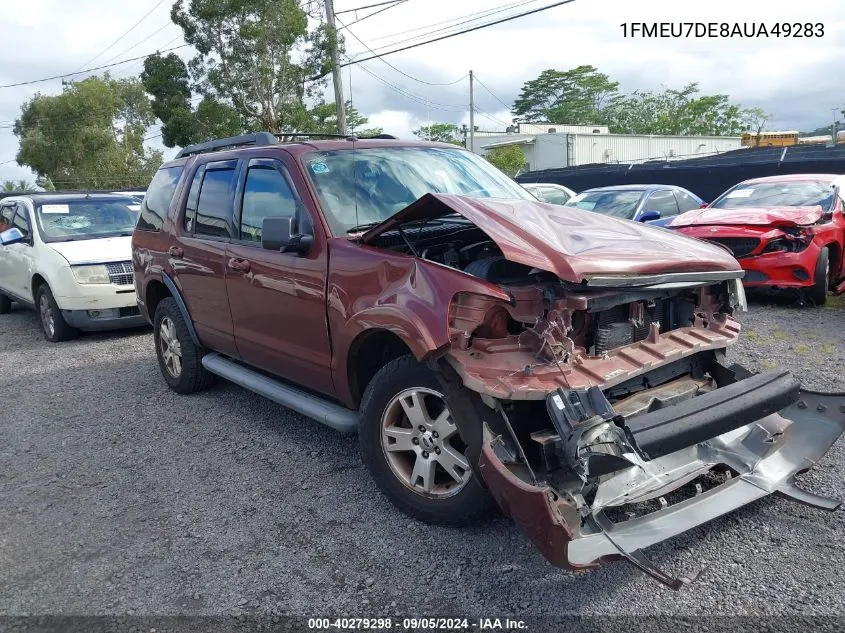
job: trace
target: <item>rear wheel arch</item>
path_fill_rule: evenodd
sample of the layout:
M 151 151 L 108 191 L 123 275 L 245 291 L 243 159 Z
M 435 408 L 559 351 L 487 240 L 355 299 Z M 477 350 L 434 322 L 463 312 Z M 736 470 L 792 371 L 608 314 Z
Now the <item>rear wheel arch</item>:
M 361 398 L 368 384 L 379 370 L 386 364 L 399 357 L 413 354 L 410 346 L 398 335 L 386 329 L 377 328 L 364 331 L 357 336 L 350 347 L 347 359 L 347 375 L 349 383 L 349 389 L 356 405 L 360 404 Z

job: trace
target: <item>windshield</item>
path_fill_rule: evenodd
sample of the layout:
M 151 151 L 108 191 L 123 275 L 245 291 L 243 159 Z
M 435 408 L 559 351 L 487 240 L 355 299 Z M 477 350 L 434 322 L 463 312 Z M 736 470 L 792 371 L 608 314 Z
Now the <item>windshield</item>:
M 563 205 L 571 198 L 570 194 L 563 190 L 551 187 L 527 187 L 525 188 L 542 201 L 553 204 Z
M 616 191 L 605 191 L 585 192 L 577 195 L 569 200 L 565 206 L 574 207 L 624 219 L 633 219 L 644 193 L 643 191 L 618 190 Z
M 36 218 L 43 241 L 48 242 L 83 240 L 127 235 L 131 235 L 138 218 L 139 204 L 133 197 L 104 199 L 79 199 L 59 201 L 42 202 L 36 205 Z
M 476 154 L 464 150 L 432 147 L 388 147 L 390 148 L 348 149 L 308 153 L 303 159 L 308 175 L 316 190 L 328 220 L 335 234 L 343 234 L 353 227 L 384 221 L 427 193 L 444 193 L 465 195 L 482 198 L 504 198 L 534 200 L 532 196 L 519 185 Z
M 820 206 L 825 209 L 829 209 L 834 201 L 834 189 L 830 183 L 815 181 L 793 181 L 778 183 L 741 184 L 734 187 L 710 205 L 711 208 L 773 207 Z

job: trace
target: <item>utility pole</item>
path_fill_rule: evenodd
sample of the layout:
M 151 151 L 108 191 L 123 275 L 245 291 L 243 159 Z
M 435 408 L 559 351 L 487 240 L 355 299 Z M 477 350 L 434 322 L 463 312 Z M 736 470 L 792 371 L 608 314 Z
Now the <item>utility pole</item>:
M 836 136 L 837 132 L 836 126 L 837 127 L 836 115 L 839 108 L 832 108 L 833 115 L 833 119 L 831 139 L 832 145 L 836 145 L 837 140 Z
M 335 14 L 333 4 L 333 0 L 325 0 L 326 19 L 334 39 L 330 52 L 332 61 L 333 71 L 333 81 L 337 115 L 337 129 L 339 134 L 347 135 L 347 127 L 341 70 L 339 65 L 338 44 L 337 46 L 338 37 L 335 22 Z
M 469 70 L 469 103 L 470 107 L 469 122 L 469 149 L 474 152 L 474 134 L 475 130 L 474 121 L 474 80 L 473 71 Z

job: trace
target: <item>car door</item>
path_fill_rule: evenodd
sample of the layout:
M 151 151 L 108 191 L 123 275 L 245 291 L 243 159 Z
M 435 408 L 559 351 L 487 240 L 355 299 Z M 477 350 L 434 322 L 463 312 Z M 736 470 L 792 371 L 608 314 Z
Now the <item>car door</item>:
M 32 231 L 30 211 L 26 203 L 20 201 L 15 204 L 16 211 L 12 221 L 12 226 L 19 229 L 26 239 L 25 241 L 7 246 L 5 256 L 9 267 L 8 278 L 8 290 L 16 296 L 25 301 L 33 302 L 31 282 L 34 271 L 34 241 Z
M 236 206 L 239 211 L 236 234 L 228 247 L 226 282 L 239 357 L 250 364 L 314 390 L 328 394 L 334 393 L 331 375 L 331 356 L 326 313 L 326 296 L 327 256 L 326 241 L 317 222 L 303 204 L 297 190 L 304 190 L 303 183 L 294 180 L 298 175 L 294 167 L 274 158 L 252 158 L 241 176 L 240 198 Z M 261 239 L 262 221 L 268 217 L 295 217 L 299 232 L 313 234 L 313 246 L 307 254 L 286 253 L 262 248 Z
M 9 246 L 0 245 L 0 289 L 12 293 L 12 272 Z M 13 219 L 17 208 L 15 202 L 5 202 L 0 205 L 0 232 L 7 230 L 13 227 Z
M 658 211 L 660 215 L 659 219 L 649 221 L 648 224 L 652 224 L 658 226 L 663 226 L 669 222 L 675 216 L 679 214 L 678 206 L 673 191 L 668 190 L 655 190 L 649 194 L 642 207 L 642 212 L 654 211 Z
M 226 292 L 226 249 L 234 230 L 234 199 L 238 180 L 239 160 L 208 162 L 199 167 L 193 175 L 183 214 L 177 220 L 180 224 L 181 239 L 170 247 L 171 265 L 177 282 L 201 342 L 210 349 L 232 356 L 237 356 L 232 323 L 232 317 Z
M 695 197 L 685 190 L 678 189 L 674 191 L 680 214 L 682 214 L 688 211 L 699 209 L 703 203 L 703 201 Z

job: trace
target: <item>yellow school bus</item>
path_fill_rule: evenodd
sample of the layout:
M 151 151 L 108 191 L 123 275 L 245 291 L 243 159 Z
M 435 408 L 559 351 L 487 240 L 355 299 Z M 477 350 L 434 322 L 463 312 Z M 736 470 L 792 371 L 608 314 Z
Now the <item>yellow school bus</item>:
M 741 138 L 741 145 L 746 146 L 775 147 L 792 146 L 798 143 L 799 131 L 776 131 L 774 132 L 763 132 L 759 134 L 751 132 L 744 133 Z

